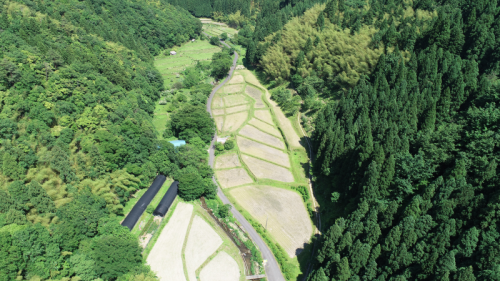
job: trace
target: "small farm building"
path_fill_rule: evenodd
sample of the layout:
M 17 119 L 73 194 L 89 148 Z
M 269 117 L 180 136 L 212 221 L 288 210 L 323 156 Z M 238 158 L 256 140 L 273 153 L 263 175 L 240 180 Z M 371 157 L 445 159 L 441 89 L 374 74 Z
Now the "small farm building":
M 130 212 L 120 225 L 125 226 L 132 230 L 137 222 L 139 220 L 143 213 L 156 195 L 162 186 L 166 179 L 166 177 L 162 175 L 158 175 L 155 179 L 152 184 L 144 194 L 138 201 L 134 206 Z
M 153 215 L 158 216 L 164 217 L 177 195 L 178 191 L 178 186 L 179 182 L 178 181 L 174 181 L 171 185 L 166 193 L 160 202 L 155 210 L 154 209 Z
M 187 143 L 183 140 L 177 140 L 173 141 L 168 141 L 174 145 L 174 147 L 178 147 L 186 144 Z
M 176 51 L 170 51 L 170 55 L 176 55 L 177 54 Z
M 190 40 L 193 42 L 195 42 L 195 39 Z

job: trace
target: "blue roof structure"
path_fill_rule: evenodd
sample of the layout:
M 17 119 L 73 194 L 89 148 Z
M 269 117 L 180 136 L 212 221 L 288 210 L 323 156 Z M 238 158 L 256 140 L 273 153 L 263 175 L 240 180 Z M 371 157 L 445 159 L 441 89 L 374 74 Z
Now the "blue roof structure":
M 169 141 L 170 143 L 174 145 L 174 147 L 178 147 L 186 144 L 185 140 L 176 140 L 172 141 Z

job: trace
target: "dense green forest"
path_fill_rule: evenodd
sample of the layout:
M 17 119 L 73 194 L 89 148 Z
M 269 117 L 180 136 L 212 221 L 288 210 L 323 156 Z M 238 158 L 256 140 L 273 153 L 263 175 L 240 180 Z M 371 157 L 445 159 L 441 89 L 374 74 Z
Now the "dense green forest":
M 172 117 L 191 121 L 177 125 L 172 135 L 186 138 L 189 144 L 177 149 L 166 141 L 160 141 L 152 122 L 155 105 L 165 91 L 162 77 L 152 64 L 154 56 L 164 49 L 199 36 L 202 24 L 185 10 L 176 8 L 165 1 L 34 1 L 26 0 L 10 1 L 0 0 L 0 198 L 0 280 L 152 280 L 156 278 L 144 264 L 137 239 L 118 223 L 123 214 L 123 206 L 138 189 L 148 187 L 158 172 L 185 182 L 182 196 L 187 199 L 215 196 L 215 187 L 211 181 L 212 171 L 206 162 L 207 157 L 206 146 L 214 132 L 215 125 L 203 106 L 212 86 L 201 84 L 198 78 L 186 79 L 186 87 L 198 89 L 204 102 L 176 108 Z
M 500 159 L 500 134 L 499 82 L 500 7 L 496 0 L 423 0 L 419 1 L 385 0 L 356 1 L 332 0 L 309 10 L 269 35 L 256 35 L 259 22 L 253 27 L 243 28 L 238 35 L 247 45 L 247 62 L 260 68 L 272 84 L 278 87 L 273 96 L 283 105 L 296 108 L 291 114 L 301 110 L 305 121 L 310 122 L 315 158 L 316 197 L 319 201 L 324 230 L 315 262 L 315 268 L 307 280 L 500 280 L 500 183 L 498 163 Z M 293 89 L 293 93 L 280 86 L 282 83 Z

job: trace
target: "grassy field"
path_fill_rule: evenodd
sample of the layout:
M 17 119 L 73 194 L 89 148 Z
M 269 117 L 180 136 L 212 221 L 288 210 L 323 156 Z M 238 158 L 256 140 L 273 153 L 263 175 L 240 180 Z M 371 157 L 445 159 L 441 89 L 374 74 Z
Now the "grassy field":
M 188 42 L 179 47 L 175 47 L 171 49 L 176 51 L 177 55 L 171 56 L 167 51 L 167 55 L 161 54 L 155 58 L 154 65 L 160 72 L 164 80 L 165 88 L 169 89 L 174 83 L 182 80 L 180 75 L 185 68 L 196 63 L 198 61 L 210 60 L 213 54 L 220 51 L 221 48 L 211 45 L 207 40 L 197 40 L 194 42 Z
M 216 24 L 208 23 L 203 25 L 203 31 L 209 35 L 212 36 L 218 36 L 218 37 L 223 33 L 227 33 L 229 38 L 233 37 L 233 36 L 239 32 L 235 29 L 223 24 L 218 23 Z

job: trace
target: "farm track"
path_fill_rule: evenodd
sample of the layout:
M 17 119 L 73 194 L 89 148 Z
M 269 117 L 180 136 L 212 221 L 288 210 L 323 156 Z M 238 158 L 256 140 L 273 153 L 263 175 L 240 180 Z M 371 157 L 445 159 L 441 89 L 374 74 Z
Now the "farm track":
M 224 194 L 219 186 L 218 188 L 218 195 L 224 204 L 229 204 L 232 206 L 231 211 L 235 217 L 249 235 L 250 237 L 258 247 L 267 263 L 265 267 L 266 275 L 267 279 L 271 281 L 286 281 L 282 274 L 279 266 L 274 256 L 271 251 L 259 235 L 251 225 L 244 217 L 241 213 L 239 213 Z M 235 69 L 239 57 L 236 51 L 234 54 L 233 64 L 229 71 L 228 76 L 218 85 L 212 90 L 207 102 L 207 110 L 212 117 L 211 106 L 212 100 L 215 93 L 229 81 Z M 216 132 L 209 147 L 209 164 L 213 169 L 214 163 L 214 145 L 217 138 L 217 134 Z M 211 180 L 218 186 L 214 176 Z M 226 46 L 230 48 L 225 42 L 221 42 Z M 202 33 L 208 37 L 211 37 L 204 32 Z

